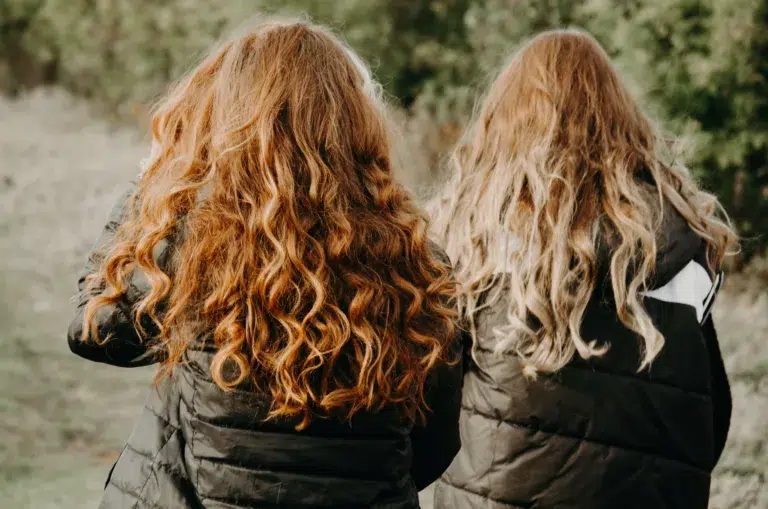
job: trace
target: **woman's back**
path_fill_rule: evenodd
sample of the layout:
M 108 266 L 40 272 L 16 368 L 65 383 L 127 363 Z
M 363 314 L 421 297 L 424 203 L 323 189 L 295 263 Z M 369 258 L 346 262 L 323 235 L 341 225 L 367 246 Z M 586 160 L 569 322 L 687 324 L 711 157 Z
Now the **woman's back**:
M 507 323 L 507 303 L 503 299 L 478 314 L 474 361 L 465 377 L 461 429 L 463 447 L 437 487 L 435 508 L 484 507 L 569 508 L 656 507 L 707 507 L 710 473 L 724 446 L 730 410 L 730 396 L 711 320 L 704 322 L 706 293 L 700 297 L 702 314 L 678 295 L 666 300 L 646 296 L 644 305 L 667 342 L 649 371 L 636 371 L 641 359 L 636 335 L 618 319 L 609 284 L 596 289 L 585 312 L 582 328 L 583 335 L 612 345 L 604 355 L 586 360 L 576 357 L 556 373 L 528 380 L 515 354 L 496 354 L 494 330 Z M 649 291 L 668 288 L 681 282 L 690 296 L 695 285 L 686 272 L 702 265 L 705 248 L 701 240 L 676 213 L 671 212 L 659 239 L 659 264 Z M 701 268 L 710 289 L 715 285 Z
M 721 279 L 721 264 L 736 235 L 719 216 L 717 200 L 697 186 L 685 168 L 664 156 L 665 142 L 629 93 L 598 42 L 580 31 L 563 30 L 542 33 L 517 52 L 494 82 L 453 161 L 456 170 L 446 198 L 447 206 L 437 214 L 436 231 L 457 270 L 459 308 L 474 336 L 473 362 L 466 378 L 461 424 L 462 449 L 437 488 L 436 505 L 441 508 L 498 507 L 606 509 L 614 507 L 704 509 L 707 505 L 710 473 L 722 449 L 730 416 L 730 394 L 709 311 Z
M 461 382 L 460 373 L 447 372 L 433 403 L 432 424 L 422 428 L 402 421 L 396 409 L 358 413 L 350 420 L 334 418 L 314 420 L 298 434 L 295 428 L 301 420 L 265 421 L 271 402 L 263 395 L 247 390 L 223 392 L 214 384 L 208 369 L 214 352 L 191 350 L 173 379 L 165 379 L 149 393 L 134 430 L 108 478 L 100 507 L 172 508 L 189 507 L 221 508 L 250 507 L 417 508 L 417 491 L 432 482 L 449 463 L 459 446 L 455 425 L 448 424 L 458 419 Z
M 426 238 L 426 220 L 406 191 L 394 181 L 388 123 L 376 86 L 360 59 L 326 30 L 301 22 L 269 21 L 221 46 L 180 82 L 161 103 L 153 120 L 153 153 L 139 181 L 117 205 L 79 280 L 80 302 L 69 331 L 70 349 L 85 358 L 124 367 L 160 363 L 157 382 L 135 429 L 108 479 L 102 507 L 418 507 L 416 492 L 441 474 L 457 451 L 461 374 L 453 322 L 453 282 L 445 259 Z

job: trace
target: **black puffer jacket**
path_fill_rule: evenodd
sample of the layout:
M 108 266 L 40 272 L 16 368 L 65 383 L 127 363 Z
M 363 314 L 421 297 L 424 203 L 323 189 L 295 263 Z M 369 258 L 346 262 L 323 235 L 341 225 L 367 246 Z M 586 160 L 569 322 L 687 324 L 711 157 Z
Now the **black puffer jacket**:
M 462 378 L 461 365 L 441 367 L 428 382 L 427 397 L 432 409 L 425 427 L 403 423 L 392 409 L 376 413 L 359 413 L 349 422 L 330 418 L 314 420 L 304 432 L 295 432 L 296 422 L 278 421 L 264 422 L 270 402 L 265 397 L 246 390 L 224 393 L 213 382 L 208 369 L 213 352 L 202 347 L 188 351 L 186 362 L 175 370 L 175 376 L 151 390 L 135 428 L 109 475 L 100 508 L 162 509 L 195 508 L 222 509 L 245 508 L 350 508 L 411 509 L 419 507 L 417 491 L 434 481 L 450 463 L 460 446 L 458 427 Z M 71 351 L 90 360 L 126 367 L 154 364 L 161 355 L 141 344 L 128 317 L 135 302 L 148 287 L 140 272 L 133 274 L 131 287 L 120 304 L 97 314 L 100 338 L 112 333 L 112 340 L 102 345 L 79 342 L 87 294 L 83 293 L 85 277 L 93 269 L 100 246 L 109 240 L 121 220 L 128 191 L 119 201 L 80 278 L 80 303 L 68 333 Z M 457 337 L 456 352 L 461 348 Z
M 650 370 L 638 374 L 639 351 L 637 338 L 618 321 L 607 284 L 595 292 L 584 318 L 583 336 L 610 342 L 611 348 L 604 357 L 585 361 L 576 359 L 555 375 L 530 382 L 523 378 L 517 357 L 493 354 L 493 328 L 505 322 L 506 302 L 501 302 L 480 317 L 476 353 L 477 364 L 472 363 L 465 379 L 461 425 L 462 449 L 436 486 L 435 509 L 491 508 L 496 509 L 703 509 L 707 507 L 711 471 L 723 449 L 731 413 L 730 391 L 709 310 L 722 276 L 711 279 L 704 267 L 704 244 L 679 215 L 669 212 L 664 225 L 657 271 L 644 304 L 667 342 Z

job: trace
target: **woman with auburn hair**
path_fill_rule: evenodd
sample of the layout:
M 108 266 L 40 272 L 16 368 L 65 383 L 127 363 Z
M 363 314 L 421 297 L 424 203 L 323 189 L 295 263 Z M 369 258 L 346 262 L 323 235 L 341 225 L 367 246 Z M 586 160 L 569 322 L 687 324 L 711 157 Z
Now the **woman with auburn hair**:
M 326 30 L 300 21 L 266 21 L 212 53 L 162 100 L 153 119 L 153 152 L 137 185 L 119 201 L 79 280 L 80 302 L 68 334 L 71 350 L 86 359 L 127 367 L 160 363 L 157 379 L 134 431 L 109 476 L 100 507 L 167 508 L 303 507 L 418 508 L 417 491 L 438 478 L 459 449 L 458 426 L 462 375 L 458 357 L 460 346 L 454 330 L 454 287 L 445 256 L 427 241 L 427 220 L 393 178 L 387 120 L 377 86 L 359 58 Z
M 515 55 L 493 84 L 454 158 L 455 170 L 434 227 L 455 267 L 459 285 L 459 310 L 473 336 L 472 360 L 465 376 L 461 423 L 462 449 L 437 485 L 435 508 L 613 509 L 618 508 L 707 508 L 710 473 L 720 455 L 727 435 L 731 409 L 730 391 L 709 310 L 722 280 L 722 261 L 737 239 L 714 197 L 698 188 L 685 169 L 664 156 L 664 142 L 628 92 L 603 49 L 586 33 L 570 30 L 541 33 Z

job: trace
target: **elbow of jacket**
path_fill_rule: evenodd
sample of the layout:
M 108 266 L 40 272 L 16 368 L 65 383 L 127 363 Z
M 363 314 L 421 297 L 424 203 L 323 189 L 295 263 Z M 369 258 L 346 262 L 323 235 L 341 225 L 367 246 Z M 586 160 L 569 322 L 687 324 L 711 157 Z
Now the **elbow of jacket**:
M 450 467 L 461 448 L 461 440 L 459 434 L 457 433 L 453 440 L 449 440 L 445 447 L 444 452 L 441 456 L 442 464 L 438 468 L 439 471 L 436 476 L 436 480 Z
M 418 491 L 423 490 L 437 480 L 450 466 L 461 448 L 461 443 L 458 437 L 454 440 L 445 441 L 448 443 L 442 443 L 439 449 L 435 448 L 428 463 L 418 470 L 413 477 L 414 482 Z
M 82 357 L 82 352 L 84 344 L 81 339 L 83 331 L 82 315 L 78 314 L 69 325 L 67 333 L 67 339 L 69 348 L 71 352 Z
M 449 455 L 449 464 L 450 464 L 461 449 L 461 440 L 460 436 L 457 435 L 456 439 L 452 442 L 452 448 L 449 450 L 451 451 Z
M 451 441 L 450 446 L 446 449 L 445 459 L 441 474 L 449 467 L 459 452 L 461 448 L 461 439 L 457 436 L 455 440 Z

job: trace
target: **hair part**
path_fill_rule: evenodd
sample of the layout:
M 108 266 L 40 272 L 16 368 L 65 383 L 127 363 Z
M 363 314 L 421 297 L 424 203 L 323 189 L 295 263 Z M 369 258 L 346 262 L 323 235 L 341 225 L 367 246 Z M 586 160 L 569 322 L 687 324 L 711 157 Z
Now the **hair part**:
M 454 173 L 436 208 L 434 230 L 455 265 L 460 287 L 458 300 L 460 313 L 474 331 L 474 319 L 481 310 L 503 300 L 507 303 L 507 324 L 499 329 L 497 349 L 513 348 L 520 357 L 527 375 L 560 370 L 577 352 L 583 359 L 604 354 L 609 345 L 581 336 L 582 318 L 598 282 L 599 249 L 606 244 L 610 252 L 610 278 L 618 319 L 641 338 L 641 370 L 649 365 L 661 350 L 665 341 L 644 308 L 642 294 L 655 269 L 658 231 L 666 206 L 672 206 L 707 244 L 711 268 L 719 267 L 736 237 L 716 197 L 699 189 L 686 169 L 665 156 L 665 143 L 627 90 L 603 49 L 590 35 L 573 29 L 543 32 L 516 53 L 494 82 L 451 160 Z
M 300 418 L 301 429 L 316 415 L 340 414 L 350 417 L 362 409 L 375 410 L 394 404 L 411 420 L 424 414 L 424 381 L 433 368 L 448 357 L 447 347 L 453 339 L 453 283 L 446 264 L 437 259 L 427 239 L 427 221 L 405 190 L 393 180 L 389 126 L 379 88 L 360 58 L 326 29 L 299 20 L 269 20 L 223 44 L 175 86 L 157 108 L 151 128 L 155 147 L 126 219 L 90 285 L 108 289 L 86 305 L 84 340 L 96 335 L 94 319 L 100 308 L 123 298 L 131 271 L 141 270 L 152 287 L 134 309 L 135 327 L 167 353 L 158 376 L 168 376 L 199 337 L 213 343 L 217 349 L 210 368 L 214 382 L 227 391 L 247 382 L 272 396 L 271 418 Z M 170 267 L 160 267 L 152 253 L 165 240 L 174 248 Z M 156 332 L 141 326 L 149 321 Z

